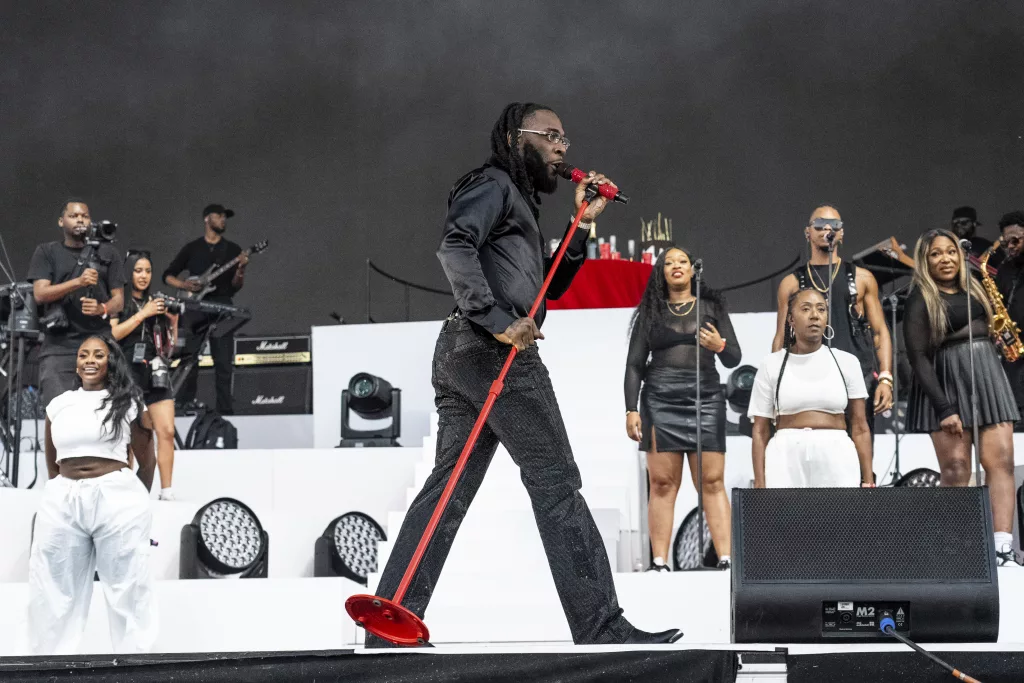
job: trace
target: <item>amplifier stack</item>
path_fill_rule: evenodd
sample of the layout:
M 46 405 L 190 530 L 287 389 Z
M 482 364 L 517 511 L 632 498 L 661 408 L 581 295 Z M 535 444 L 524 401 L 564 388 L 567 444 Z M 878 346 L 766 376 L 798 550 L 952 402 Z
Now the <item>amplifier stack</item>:
M 307 414 L 312 412 L 312 372 L 311 339 L 310 335 L 283 335 L 279 336 L 266 336 L 234 337 L 234 367 L 232 389 L 235 415 L 289 414 Z

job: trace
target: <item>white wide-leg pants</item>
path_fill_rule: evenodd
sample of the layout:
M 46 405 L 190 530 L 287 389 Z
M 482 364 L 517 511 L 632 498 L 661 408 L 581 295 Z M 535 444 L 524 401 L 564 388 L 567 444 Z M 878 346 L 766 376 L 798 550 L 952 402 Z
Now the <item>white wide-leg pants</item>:
M 125 468 L 98 478 L 74 480 L 58 476 L 46 484 L 36 520 L 29 564 L 29 597 L 28 620 L 30 646 L 34 654 L 75 654 L 87 619 L 93 589 L 94 573 L 98 573 L 108 607 L 108 617 L 113 653 L 146 652 L 152 648 L 156 637 L 157 615 L 149 568 L 149 552 L 152 517 L 148 492 L 131 470 Z
M 767 487 L 776 488 L 846 487 L 857 487 L 860 483 L 860 467 L 855 445 L 844 430 L 806 429 L 782 429 L 777 431 L 767 444 L 765 458 L 765 482 Z

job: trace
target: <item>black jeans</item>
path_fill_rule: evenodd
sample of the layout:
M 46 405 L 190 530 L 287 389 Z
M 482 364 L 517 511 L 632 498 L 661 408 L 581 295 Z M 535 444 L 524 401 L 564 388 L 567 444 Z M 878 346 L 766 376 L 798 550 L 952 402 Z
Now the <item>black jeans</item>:
M 212 336 L 209 340 L 214 369 L 217 412 L 223 415 L 233 415 L 232 380 L 234 348 L 233 335 L 229 334 L 219 337 Z M 192 332 L 187 339 L 182 361 L 202 351 L 200 347 L 208 322 L 205 317 L 192 322 Z M 177 405 L 183 405 L 196 397 L 198 385 L 199 369 L 198 365 L 188 374 L 176 398 Z
M 517 355 L 503 388 L 404 598 L 401 604 L 422 617 L 459 527 L 482 481 L 500 441 L 521 470 L 521 477 L 531 499 L 537 525 L 560 600 L 575 643 L 620 643 L 634 630 L 619 609 L 608 557 L 602 539 L 580 490 L 582 484 L 548 373 L 535 346 Z M 376 593 L 389 599 L 393 596 L 466 441 L 492 384 L 511 349 L 462 318 L 446 322 L 435 348 L 432 378 L 439 421 L 435 467 L 408 511 Z M 367 633 L 367 647 L 387 646 L 386 642 Z

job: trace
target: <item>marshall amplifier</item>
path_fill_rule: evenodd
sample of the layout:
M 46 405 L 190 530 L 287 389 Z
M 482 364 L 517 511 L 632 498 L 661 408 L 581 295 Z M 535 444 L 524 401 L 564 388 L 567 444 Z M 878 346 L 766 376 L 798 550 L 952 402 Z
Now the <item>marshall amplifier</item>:
M 233 403 L 235 414 L 242 415 L 290 414 L 308 414 L 312 412 L 311 397 L 311 386 L 312 368 L 308 365 L 284 365 L 265 367 L 251 367 L 236 369 L 232 378 Z
M 234 337 L 234 363 L 235 367 L 269 365 L 310 365 L 312 361 L 311 354 L 311 337 L 307 335 L 285 335 L 277 336 Z

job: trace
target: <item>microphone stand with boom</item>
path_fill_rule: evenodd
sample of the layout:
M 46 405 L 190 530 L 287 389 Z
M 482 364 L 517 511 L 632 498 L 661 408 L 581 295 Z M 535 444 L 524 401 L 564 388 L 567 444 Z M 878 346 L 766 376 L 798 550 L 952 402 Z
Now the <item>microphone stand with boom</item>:
M 429 643 L 429 631 L 425 623 L 412 611 L 401 604 L 429 545 L 444 512 L 497 399 L 504 387 L 504 381 L 519 350 L 513 345 L 498 376 L 490 386 L 487 397 L 465 444 L 392 599 L 363 594 L 350 596 L 345 603 L 346 611 L 359 627 L 394 644 L 411 646 Z M 586 210 L 598 193 L 611 201 L 625 203 L 629 200 L 613 186 L 609 185 L 588 186 L 584 200 L 565 234 L 541 287 L 527 315 L 533 319 L 544 301 L 548 290 L 570 242 Z M 558 174 L 576 183 L 581 182 L 587 175 L 570 166 L 561 163 L 557 170 Z

